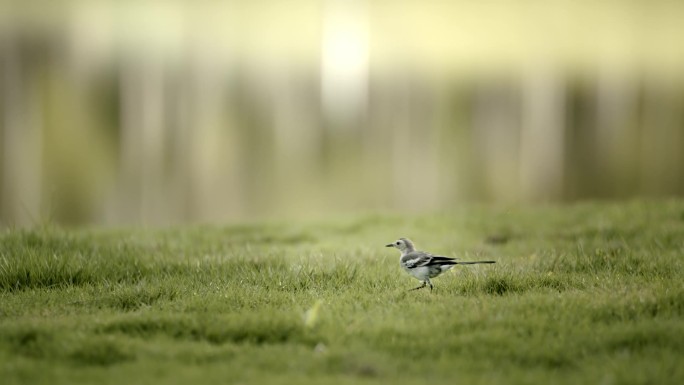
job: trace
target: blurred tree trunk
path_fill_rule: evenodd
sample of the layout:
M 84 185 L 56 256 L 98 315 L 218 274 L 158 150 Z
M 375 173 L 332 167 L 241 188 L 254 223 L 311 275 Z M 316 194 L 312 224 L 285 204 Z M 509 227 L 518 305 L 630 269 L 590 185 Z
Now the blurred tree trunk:
M 19 38 L 4 38 L 4 44 L 0 44 L 0 153 L 2 165 L 0 187 L 0 216 L 4 224 L 22 226 L 36 225 L 41 221 L 42 179 L 42 152 L 43 140 L 42 129 L 41 82 L 44 78 L 40 68 L 32 59 L 31 52 L 33 41 L 26 42 Z
M 564 174 L 565 116 L 565 103 L 563 83 L 562 78 L 551 65 L 547 63 L 532 65 L 523 81 L 522 112 L 522 120 L 520 142 L 520 179 L 523 199 L 530 201 L 546 201 L 562 198 Z
M 168 197 L 164 194 L 163 183 L 164 147 L 165 139 L 164 118 L 165 114 L 163 69 L 160 63 L 153 58 L 137 57 L 127 59 L 121 67 L 121 117 L 120 158 L 120 214 L 123 221 L 132 221 L 144 223 L 161 223 Z

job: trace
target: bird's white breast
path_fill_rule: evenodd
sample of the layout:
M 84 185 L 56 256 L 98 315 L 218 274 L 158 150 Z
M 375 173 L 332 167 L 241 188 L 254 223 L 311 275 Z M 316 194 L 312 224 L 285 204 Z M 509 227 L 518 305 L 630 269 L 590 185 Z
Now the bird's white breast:
M 424 280 L 428 278 L 430 275 L 430 268 L 425 266 L 420 266 L 422 267 L 417 267 L 412 269 L 409 271 L 411 275 L 420 280 Z

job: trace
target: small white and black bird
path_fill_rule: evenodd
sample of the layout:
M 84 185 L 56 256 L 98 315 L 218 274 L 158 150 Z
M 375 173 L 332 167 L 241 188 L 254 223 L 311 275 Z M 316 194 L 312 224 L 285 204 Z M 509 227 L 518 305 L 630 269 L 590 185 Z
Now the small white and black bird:
M 428 285 L 432 291 L 433 287 L 430 279 L 438 276 L 455 265 L 484 264 L 492 264 L 496 261 L 476 261 L 464 262 L 458 261 L 454 258 L 435 255 L 422 251 L 416 250 L 413 243 L 408 238 L 400 238 L 394 242 L 386 245 L 386 247 L 395 247 L 401 252 L 400 263 L 402 268 L 408 273 L 418 280 L 422 281 L 422 285 L 410 290 L 418 290 Z

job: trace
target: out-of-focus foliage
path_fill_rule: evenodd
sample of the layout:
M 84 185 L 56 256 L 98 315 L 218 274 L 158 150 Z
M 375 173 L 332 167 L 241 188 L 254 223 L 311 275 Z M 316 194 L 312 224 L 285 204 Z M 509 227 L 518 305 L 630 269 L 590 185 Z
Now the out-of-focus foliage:
M 0 3 L 0 225 L 29 225 L 43 222 L 107 224 L 234 220 L 257 217 L 318 215 L 351 210 L 436 210 L 471 200 L 519 202 L 684 194 L 684 44 L 684 3 L 664 1 L 585 2 L 427 1 L 299 1 L 210 1 L 61 1 L 41 3 L 8 0 Z

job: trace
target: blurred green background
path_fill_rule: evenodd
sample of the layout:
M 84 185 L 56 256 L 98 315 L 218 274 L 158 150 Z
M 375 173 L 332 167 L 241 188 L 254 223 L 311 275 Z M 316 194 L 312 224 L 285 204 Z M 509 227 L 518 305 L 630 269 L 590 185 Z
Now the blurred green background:
M 47 222 L 71 225 L 152 225 L 334 215 L 351 211 L 400 210 L 415 212 L 446 209 L 465 202 L 531 203 L 588 199 L 672 196 L 684 194 L 684 1 L 362 1 L 358 0 L 296 1 L 5 1 L 0 2 L 0 226 L 30 226 Z

